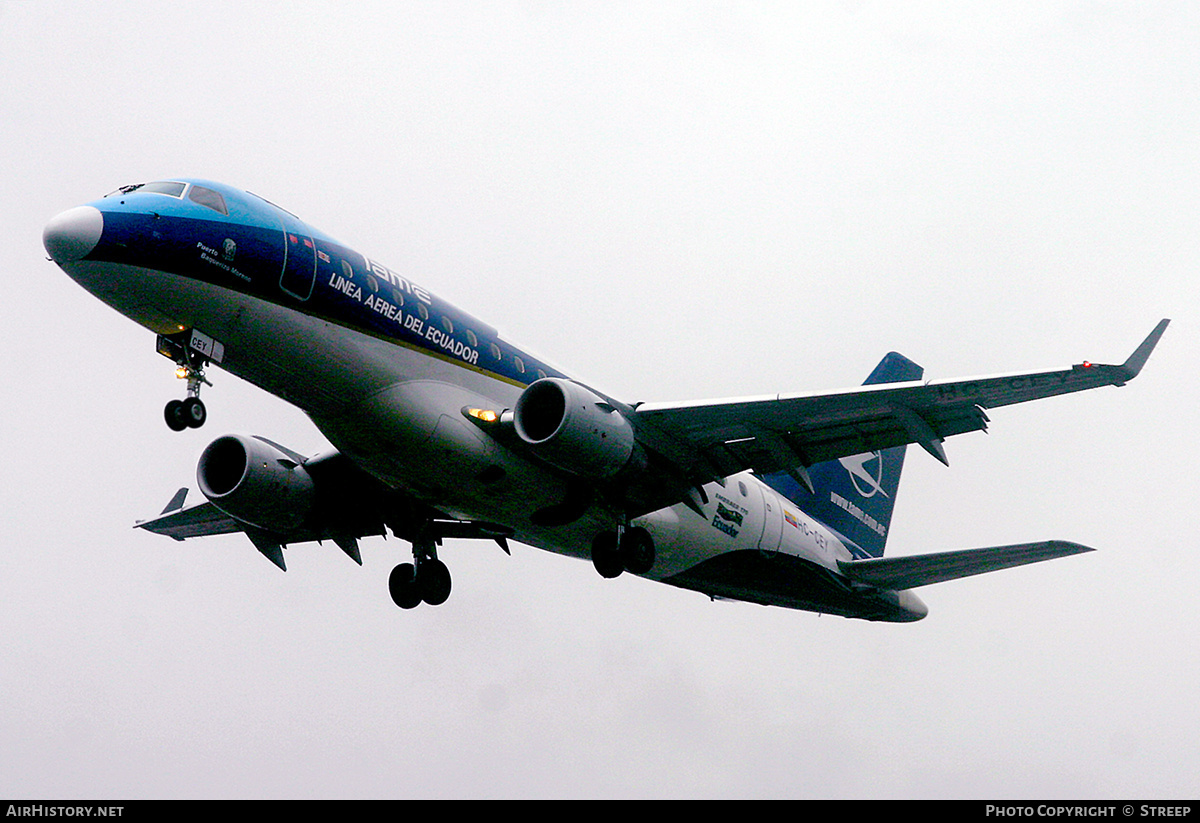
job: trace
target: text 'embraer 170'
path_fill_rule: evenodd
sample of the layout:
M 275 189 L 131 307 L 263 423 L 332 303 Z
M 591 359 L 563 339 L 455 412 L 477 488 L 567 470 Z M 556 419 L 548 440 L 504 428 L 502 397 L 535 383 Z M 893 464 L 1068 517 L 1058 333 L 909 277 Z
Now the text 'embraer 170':
M 186 507 L 182 488 L 160 515 L 137 526 L 178 539 L 242 531 L 281 570 L 288 544 L 330 540 L 361 565 L 359 539 L 390 532 L 411 543 L 413 557 L 390 572 L 390 595 L 401 608 L 444 603 L 452 579 L 437 551 L 447 537 L 515 541 L 590 561 L 604 578 L 629 573 L 718 597 L 882 621 L 918 621 L 928 610 L 912 589 L 927 584 L 1087 551 L 1083 545 L 1054 540 L 906 557 L 882 557 L 907 444 L 914 443 L 945 463 L 944 438 L 987 428 L 987 409 L 1124 382 L 1136 377 L 1169 323 L 1164 319 L 1120 366 L 1085 363 L 1054 371 L 925 383 L 921 367 L 895 352 L 885 356 L 860 388 L 683 404 L 621 402 L 552 368 L 424 287 L 336 241 L 262 198 L 218 183 L 183 178 L 126 186 L 101 199 L 61 212 L 46 225 L 43 243 L 54 262 L 91 293 L 157 335 L 157 347 L 186 381 L 186 397 L 168 402 L 163 414 L 172 430 L 200 427 L 208 415 L 200 396 L 208 368 L 216 365 L 303 409 L 336 449 L 316 456 L 304 456 L 261 436 L 224 435 L 209 444 L 198 461 L 197 482 L 207 501 Z

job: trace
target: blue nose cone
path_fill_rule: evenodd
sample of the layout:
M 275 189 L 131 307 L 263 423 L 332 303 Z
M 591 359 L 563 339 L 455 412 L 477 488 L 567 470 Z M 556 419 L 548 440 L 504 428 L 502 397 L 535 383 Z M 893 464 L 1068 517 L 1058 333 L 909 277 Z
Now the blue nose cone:
M 72 262 L 83 258 L 95 248 L 101 237 L 103 230 L 103 214 L 93 206 L 78 206 L 58 214 L 49 221 L 43 230 L 43 242 L 47 252 L 56 263 Z

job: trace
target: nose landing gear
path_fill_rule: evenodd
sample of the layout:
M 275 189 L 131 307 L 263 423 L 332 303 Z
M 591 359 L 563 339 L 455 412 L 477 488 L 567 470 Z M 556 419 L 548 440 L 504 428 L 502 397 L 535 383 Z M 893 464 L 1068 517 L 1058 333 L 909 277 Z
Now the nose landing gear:
M 177 377 L 187 380 L 187 398 L 169 401 L 164 408 L 164 417 L 168 427 L 175 431 L 181 431 L 187 428 L 200 428 L 208 418 L 206 408 L 199 396 L 201 384 L 212 385 L 204 376 L 203 369 L 205 362 L 204 358 L 198 355 L 188 356 L 186 350 L 176 371 Z
M 170 400 L 164 408 L 164 418 L 167 425 L 174 431 L 181 431 L 187 428 L 200 428 L 208 418 L 206 408 L 199 396 L 201 384 L 211 385 L 203 371 L 209 360 L 201 352 L 190 349 L 185 341 L 175 339 L 160 334 L 158 341 L 158 352 L 173 360 L 177 364 L 176 377 L 187 380 L 187 398 L 180 400 Z

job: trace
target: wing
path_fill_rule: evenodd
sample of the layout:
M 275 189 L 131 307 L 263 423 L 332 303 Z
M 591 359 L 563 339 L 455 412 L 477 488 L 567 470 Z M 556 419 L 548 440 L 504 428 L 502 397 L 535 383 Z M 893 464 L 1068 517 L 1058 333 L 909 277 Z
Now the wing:
M 212 503 L 207 502 L 187 508 L 182 507 L 188 491 L 186 487 L 178 491 L 161 515 L 152 519 L 138 522 L 135 526 L 157 534 L 168 536 L 179 541 L 189 538 L 238 532 L 242 530 L 241 524 L 215 507 Z
M 959 380 L 881 384 L 827 393 L 809 393 L 679 404 L 647 403 L 637 407 L 634 415 L 640 438 L 685 474 L 691 483 L 702 483 L 751 468 L 760 474 L 786 470 L 810 487 L 804 467 L 833 459 L 915 442 L 944 463 L 948 462 L 941 442 L 950 435 L 987 429 L 986 409 L 1110 385 L 1120 386 L 1137 376 L 1170 321 L 1163 319 L 1125 362 L 1118 366 L 1084 362 L 1063 370 L 1002 375 Z
M 263 530 L 242 522 L 222 511 L 210 501 L 184 508 L 187 489 L 181 488 L 158 517 L 136 523 L 135 527 L 180 541 L 190 538 L 244 532 L 259 551 L 281 569 L 287 571 L 282 550 L 288 544 L 330 539 L 358 564 L 362 564 L 357 539 L 372 534 L 383 534 L 382 522 L 376 518 L 366 519 L 350 524 L 339 524 L 338 530 L 303 528 L 286 533 L 276 533 Z
M 387 528 L 403 539 L 412 541 L 419 536 L 439 542 L 445 538 L 483 539 L 496 541 L 507 553 L 507 538 L 513 535 L 512 528 L 481 521 L 456 520 L 419 502 L 401 490 L 392 488 L 369 476 L 343 455 L 333 452 L 309 459 L 264 440 L 302 463 L 319 488 L 316 501 L 301 526 L 283 531 L 269 531 L 239 520 L 208 501 L 184 508 L 187 488 L 180 489 L 157 517 L 135 523 L 135 527 L 178 540 L 215 535 L 243 532 L 260 552 L 281 569 L 287 571 L 282 550 L 290 544 L 331 540 L 358 564 L 362 564 L 358 541 L 362 537 L 386 534 Z

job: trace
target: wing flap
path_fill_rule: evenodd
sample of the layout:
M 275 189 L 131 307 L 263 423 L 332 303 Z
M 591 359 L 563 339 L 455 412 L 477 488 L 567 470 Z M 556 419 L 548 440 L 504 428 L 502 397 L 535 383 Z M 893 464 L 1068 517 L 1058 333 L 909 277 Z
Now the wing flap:
M 903 590 L 945 581 L 1076 554 L 1094 551 L 1091 547 L 1071 542 L 1053 540 L 1047 541 L 902 557 L 880 558 L 838 562 L 841 572 L 852 580 L 891 590 Z

